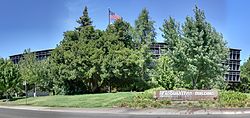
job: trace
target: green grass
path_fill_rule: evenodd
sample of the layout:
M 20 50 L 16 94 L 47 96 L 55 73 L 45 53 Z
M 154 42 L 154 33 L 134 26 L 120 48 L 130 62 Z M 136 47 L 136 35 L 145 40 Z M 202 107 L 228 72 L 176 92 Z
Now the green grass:
M 77 95 L 69 96 L 49 96 L 43 97 L 29 98 L 27 99 L 28 103 L 28 105 L 39 106 L 58 107 L 66 107 L 85 108 L 96 108 L 105 107 L 107 108 L 115 106 L 118 103 L 124 100 L 132 99 L 134 95 L 138 94 L 137 93 L 129 92 L 121 92 L 117 93 L 112 93 L 94 94 Z M 24 99 L 18 99 L 20 100 L 13 101 L 7 104 L 21 105 L 25 105 L 26 104 L 26 100 Z
M 171 101 L 165 100 L 163 101 L 159 100 L 155 100 L 152 98 L 154 89 L 151 89 L 144 92 L 123 92 L 113 93 L 91 94 L 78 95 L 66 96 L 68 95 L 62 96 L 54 96 L 38 97 L 34 98 L 32 97 L 27 99 L 28 103 L 28 105 L 37 106 L 58 107 L 64 107 L 85 108 L 103 108 L 120 107 L 141 108 L 187 108 L 191 107 L 200 108 L 218 108 L 222 107 L 222 108 L 226 107 L 227 108 L 229 106 L 222 106 L 220 102 L 218 101 Z M 3 103 L 0 99 L 0 105 L 26 105 L 26 99 L 18 99 L 14 101 L 4 102 Z M 250 107 L 250 94 L 245 94 L 249 97 L 245 101 L 244 107 Z M 242 107 L 244 106 L 239 106 Z

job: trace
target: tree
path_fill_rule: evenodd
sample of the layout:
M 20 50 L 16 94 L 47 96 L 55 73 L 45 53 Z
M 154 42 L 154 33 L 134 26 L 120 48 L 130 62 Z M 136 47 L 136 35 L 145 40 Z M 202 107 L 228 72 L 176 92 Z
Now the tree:
M 208 23 L 205 19 L 204 11 L 201 10 L 196 6 L 194 10 L 195 16 L 194 20 L 193 18 L 187 17 L 186 21 L 183 27 L 184 39 L 189 48 L 187 50 L 188 63 L 187 70 L 188 73 L 185 73 L 187 77 L 192 79 L 192 84 L 193 88 L 207 88 L 207 89 L 212 87 L 213 83 L 219 79 L 223 79 L 223 76 L 225 72 L 225 68 L 223 67 L 222 62 L 226 60 L 229 51 L 226 45 L 226 43 L 223 39 L 222 35 L 215 30 L 216 29 L 212 27 L 210 23 Z
M 156 81 L 157 81 L 159 85 L 163 87 L 167 90 L 172 90 L 177 87 L 178 83 L 178 79 L 173 70 L 171 66 L 171 62 L 170 58 L 166 55 L 164 55 L 160 57 L 157 61 L 157 63 L 154 75 L 155 75 L 154 77 Z
M 155 41 L 156 34 L 154 26 L 154 21 L 150 20 L 150 18 L 149 13 L 147 9 L 143 9 L 140 14 L 138 18 L 135 22 L 135 27 L 136 37 L 136 41 L 140 44 L 150 44 Z
M 179 25 L 180 24 L 176 22 L 174 18 L 170 17 L 168 20 L 164 20 L 163 28 L 160 28 L 160 29 L 163 33 L 162 37 L 164 38 L 164 42 L 165 42 L 167 46 L 166 46 L 168 54 L 169 53 L 173 53 L 173 51 L 175 51 L 178 46 L 181 42 L 181 35 Z
M 92 24 L 92 22 L 88 14 L 88 10 L 87 6 L 84 7 L 83 16 L 80 17 L 78 21 L 77 19 L 77 23 L 81 24 L 80 25 L 80 27 L 82 27 L 91 26 Z
M 124 21 L 122 20 L 124 19 L 119 19 L 117 20 L 112 24 L 108 26 L 107 31 L 107 32 L 115 35 L 118 39 L 118 41 L 122 41 L 120 42 L 124 43 L 125 47 L 130 48 L 134 48 L 135 46 L 135 45 L 132 39 L 132 28 L 129 23 L 128 23 Z
M 21 90 L 21 82 L 19 78 L 19 74 L 18 70 L 17 65 L 15 65 L 12 61 L 8 60 L 5 60 L 1 58 L 0 61 L 0 93 L 3 93 L 4 97 L 5 95 L 7 99 L 11 98 L 16 92 L 16 94 L 19 93 Z
M 153 67 L 153 61 L 152 54 L 150 51 L 150 46 L 154 41 L 155 43 L 155 38 L 156 34 L 154 26 L 154 21 L 151 20 L 149 16 L 149 12 L 145 9 L 143 9 L 138 18 L 135 22 L 135 27 L 134 32 L 135 30 L 134 38 L 138 50 L 140 55 L 140 63 L 141 69 L 140 76 L 142 81 L 150 81 L 150 77 L 152 73 L 151 74 Z
M 20 61 L 18 65 L 19 65 L 19 71 L 21 76 L 20 76 L 22 81 L 27 83 L 27 85 L 29 85 L 33 87 L 34 89 L 34 98 L 36 95 L 37 86 L 41 83 L 38 82 L 40 81 L 39 78 L 38 70 L 39 68 L 38 61 L 37 61 L 35 53 L 33 53 L 29 50 L 31 49 L 26 49 L 28 50 L 25 50 L 23 54 L 23 58 Z
M 244 92 L 249 92 L 250 88 L 250 58 L 241 66 L 240 70 L 241 68 L 241 72 L 240 75 L 241 81 L 239 87 L 239 91 Z
M 119 40 L 124 36 L 118 35 L 117 36 L 117 32 L 113 32 L 107 31 L 103 36 L 98 42 L 102 42 L 104 44 L 99 48 L 102 49 L 105 53 L 103 56 L 101 69 L 102 73 L 101 75 L 102 79 L 104 82 L 104 86 L 109 86 L 110 88 L 109 89 L 110 91 L 115 88 L 119 90 L 130 90 L 132 89 L 131 84 L 133 84 L 138 76 L 140 71 L 139 62 L 139 58 L 138 51 L 134 50 L 130 46 L 126 47 L 124 40 Z M 120 21 L 115 21 L 118 22 Z M 130 37 L 132 36 L 127 36 Z
M 42 91 L 49 92 L 53 92 L 53 78 L 51 74 L 52 74 L 52 64 L 50 62 L 50 58 L 48 58 L 46 59 L 37 61 L 36 64 L 37 62 L 36 72 L 38 76 L 37 83 L 36 81 L 37 86 L 36 84 L 37 88 L 38 88 Z
M 225 72 L 225 68 L 221 63 L 227 59 L 227 55 L 229 51 L 227 47 L 226 43 L 223 39 L 222 35 L 215 30 L 211 25 L 211 24 L 207 22 L 205 18 L 204 11 L 201 10 L 196 6 L 194 10 L 195 15 L 193 19 L 193 17 L 187 17 L 182 29 L 181 34 L 178 30 L 178 26 L 171 17 L 168 21 L 166 21 L 162 30 L 164 33 L 164 37 L 169 44 L 172 49 L 169 50 L 173 53 L 169 55 L 173 61 L 172 65 L 174 70 L 179 71 L 182 76 L 183 81 L 186 83 L 186 87 L 196 89 L 209 89 L 213 87 L 215 82 L 222 80 Z
M 95 30 L 90 19 L 88 15 L 87 7 L 85 7 L 83 14 L 77 22 L 81 25 L 76 30 L 64 32 L 64 38 L 54 51 L 52 53 L 51 60 L 51 64 L 55 66 L 52 73 L 55 85 L 54 88 L 56 94 L 60 93 L 61 94 L 77 94 L 95 92 L 99 91 L 99 84 L 101 80 L 99 72 L 100 72 L 100 61 L 102 53 L 102 50 L 96 48 L 97 44 L 95 40 L 99 39 L 102 35 L 102 31 L 98 30 Z

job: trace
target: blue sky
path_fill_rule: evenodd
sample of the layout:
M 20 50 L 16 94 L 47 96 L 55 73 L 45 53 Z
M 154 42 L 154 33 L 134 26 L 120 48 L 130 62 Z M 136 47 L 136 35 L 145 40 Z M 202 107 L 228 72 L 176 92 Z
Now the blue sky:
M 211 23 L 217 30 L 223 34 L 224 38 L 228 43 L 229 47 L 242 49 L 241 59 L 244 61 L 250 56 L 250 40 L 248 39 L 250 30 L 250 14 L 248 13 L 250 9 L 249 5 L 250 1 L 246 0 L 0 0 L 0 57 L 8 58 L 8 56 L 19 53 L 22 53 L 24 49 L 31 48 L 32 51 L 51 48 L 55 48 L 58 43 L 63 39 L 63 32 L 74 29 L 78 25 L 75 21 L 81 16 L 84 6 L 88 6 L 89 10 L 89 14 L 95 27 L 99 29 L 105 29 L 108 23 L 108 16 L 107 9 L 109 8 L 121 16 L 133 25 L 135 20 L 138 16 L 142 8 L 146 8 L 149 10 L 151 18 L 156 22 L 155 27 L 157 30 L 157 40 L 162 42 L 161 33 L 158 27 L 162 27 L 163 20 L 171 16 L 181 23 L 183 23 L 187 15 L 192 17 L 193 13 L 193 9 L 196 3 L 201 9 L 205 10 L 207 21 Z

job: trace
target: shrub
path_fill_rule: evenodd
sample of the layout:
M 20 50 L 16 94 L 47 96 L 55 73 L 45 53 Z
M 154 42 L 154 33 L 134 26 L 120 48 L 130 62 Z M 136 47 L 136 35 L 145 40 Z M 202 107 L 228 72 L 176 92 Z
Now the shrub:
M 164 90 L 164 88 L 162 87 L 157 87 L 159 88 L 155 88 L 144 91 L 146 92 L 140 93 L 139 93 L 130 100 L 132 101 L 124 101 L 117 106 L 123 107 L 138 108 L 157 108 L 164 107 L 171 104 L 172 103 L 168 100 L 164 100 L 158 101 L 154 99 L 153 94 L 154 96 L 155 91 L 160 90 Z
M 245 107 L 245 106 L 247 103 L 248 98 L 246 94 L 238 92 L 230 91 L 221 91 L 219 95 L 219 103 L 221 106 L 222 107 Z
M 156 91 L 160 90 L 164 90 L 164 88 L 162 87 L 157 87 L 159 88 L 155 88 L 149 89 L 141 93 L 138 94 L 133 98 L 138 99 L 155 99 L 153 97 Z

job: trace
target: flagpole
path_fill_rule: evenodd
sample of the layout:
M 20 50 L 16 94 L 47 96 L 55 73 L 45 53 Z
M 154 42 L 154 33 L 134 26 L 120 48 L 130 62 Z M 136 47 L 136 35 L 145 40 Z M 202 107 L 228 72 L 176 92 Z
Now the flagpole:
M 110 8 L 108 8 L 108 21 L 109 19 L 108 24 L 109 26 L 110 24 Z

